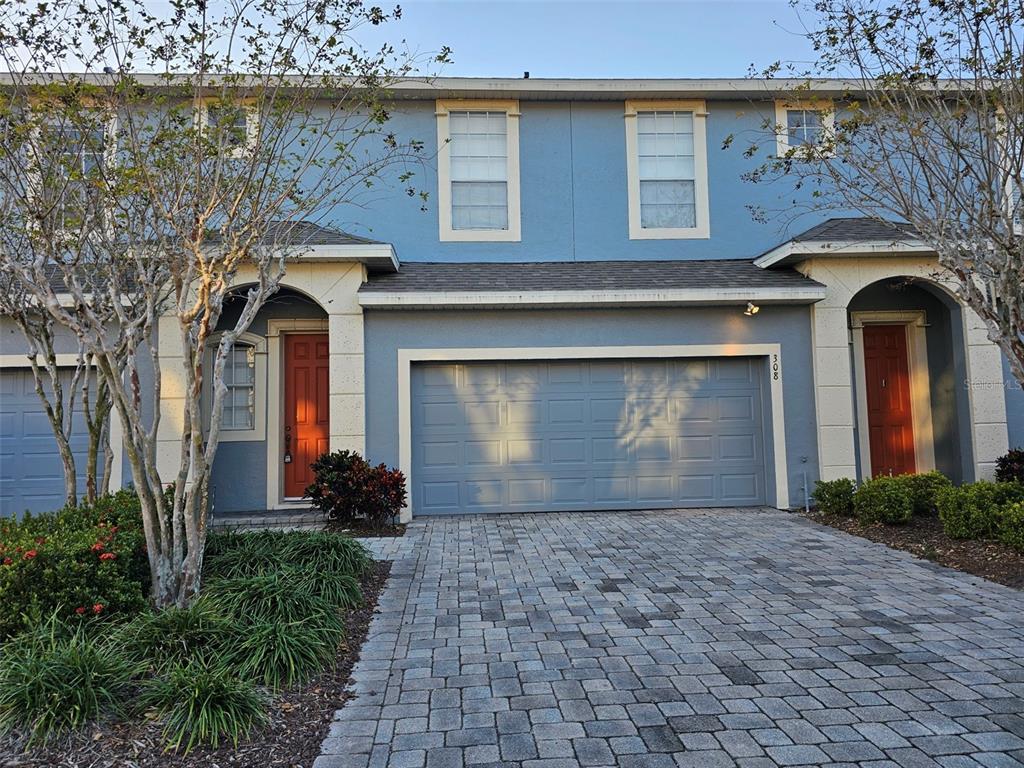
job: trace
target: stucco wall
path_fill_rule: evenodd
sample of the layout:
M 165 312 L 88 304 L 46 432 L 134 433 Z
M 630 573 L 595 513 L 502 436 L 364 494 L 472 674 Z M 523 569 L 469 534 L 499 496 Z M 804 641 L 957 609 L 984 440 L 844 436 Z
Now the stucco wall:
M 629 240 L 628 222 L 624 102 L 521 101 L 519 117 L 522 242 L 440 242 L 438 229 L 435 102 L 429 100 L 402 102 L 394 108 L 388 128 L 402 138 L 423 140 L 427 148 L 424 161 L 409 168 L 415 175 L 409 184 L 430 194 L 426 201 L 408 196 L 398 178 L 360 194 L 359 205 L 340 208 L 327 217 L 327 223 L 393 244 L 402 261 L 562 261 L 571 260 L 752 258 L 822 220 L 842 213 L 795 213 L 804 210 L 793 201 L 811 203 L 811 187 L 795 191 L 789 183 L 749 183 L 741 178 L 776 150 L 774 141 L 764 132 L 764 120 L 774 121 L 774 102 L 707 101 L 707 149 L 710 211 L 710 238 L 686 240 Z M 764 137 L 759 158 L 744 158 L 744 148 L 757 137 Z M 770 221 L 756 222 L 748 206 L 764 209 Z M 730 134 L 739 137 L 729 149 L 721 148 Z
M 781 343 L 786 442 L 791 505 L 803 505 L 803 472 L 805 467 L 811 488 L 818 473 L 814 415 L 809 312 L 806 307 L 764 307 L 756 318 L 745 318 L 738 308 L 655 308 L 631 310 L 502 310 L 366 312 L 367 457 L 372 461 L 399 464 L 397 355 L 399 348 L 594 346 Z

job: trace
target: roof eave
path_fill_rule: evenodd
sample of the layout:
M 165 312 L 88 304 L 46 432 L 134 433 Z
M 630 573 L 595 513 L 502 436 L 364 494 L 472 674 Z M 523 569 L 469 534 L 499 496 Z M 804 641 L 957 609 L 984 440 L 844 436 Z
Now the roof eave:
M 358 296 L 359 304 L 366 309 L 405 309 L 486 308 L 531 307 L 535 308 L 633 306 L 744 306 L 748 301 L 761 305 L 784 304 L 797 305 L 814 303 L 825 298 L 825 287 L 815 283 L 806 286 L 783 288 L 724 288 L 583 291 L 577 290 L 513 291 L 361 291 Z
M 358 262 L 364 264 L 371 273 L 395 273 L 399 271 L 400 263 L 394 247 L 387 243 L 359 243 L 357 244 L 322 244 L 298 246 L 299 251 L 295 258 L 308 263 L 312 262 L 331 263 Z
M 934 248 L 919 240 L 905 240 L 869 242 L 859 241 L 789 241 L 771 250 L 754 260 L 754 264 L 763 269 L 779 266 L 788 266 L 815 256 L 856 257 L 896 254 L 909 254 L 934 255 Z

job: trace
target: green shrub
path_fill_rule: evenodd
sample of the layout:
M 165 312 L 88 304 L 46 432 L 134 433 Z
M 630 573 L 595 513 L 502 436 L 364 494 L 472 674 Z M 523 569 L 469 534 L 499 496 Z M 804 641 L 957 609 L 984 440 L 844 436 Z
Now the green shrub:
M 1006 545 L 1024 554 L 1024 501 L 1010 504 L 1003 508 L 1001 516 L 999 538 Z
M 200 662 L 183 665 L 174 665 L 163 675 L 146 681 L 140 699 L 142 705 L 153 710 L 164 722 L 164 736 L 170 749 L 181 750 L 186 753 L 198 744 L 207 744 L 217 748 L 223 740 L 235 745 L 255 728 L 268 722 L 266 698 L 247 680 L 239 679 L 233 671 L 223 666 L 211 666 Z
M 931 471 L 926 473 L 902 475 L 897 478 L 900 482 L 905 483 L 912 497 L 914 515 L 932 515 L 936 512 L 937 497 L 940 490 L 952 486 L 951 481 L 939 471 Z
M 279 571 L 263 574 L 213 579 L 206 583 L 206 598 L 224 614 L 248 625 L 271 624 L 277 623 L 290 624 L 308 621 L 326 631 L 341 631 L 343 624 L 337 606 L 325 598 L 293 582 L 286 573 Z
M 216 533 L 209 536 L 205 558 L 205 568 L 208 575 L 230 577 L 264 573 L 286 566 L 358 576 L 365 572 L 372 561 L 365 547 L 350 537 L 335 533 L 312 531 L 278 532 L 274 530 L 242 533 Z
M 306 494 L 314 507 L 323 511 L 333 520 L 348 525 L 362 519 L 374 527 L 379 528 L 394 520 L 406 503 L 406 489 L 405 478 L 401 471 L 389 468 L 384 464 L 373 466 L 357 453 L 346 451 L 322 454 L 311 466 L 315 476 L 314 482 L 306 488 Z
M 1013 482 L 1000 482 L 978 481 L 978 482 L 940 490 L 937 499 L 937 505 L 945 533 L 953 538 L 962 539 L 972 539 L 992 536 L 999 533 L 1002 509 L 1011 504 L 1024 501 L 1024 484 Z
M 913 516 L 913 498 L 906 482 L 895 477 L 881 476 L 866 481 L 860 485 L 854 495 L 854 512 L 862 523 L 882 522 L 889 524 L 906 524 Z
M 291 685 L 302 682 L 325 667 L 336 654 L 343 633 L 339 627 L 322 628 L 317 622 L 311 620 L 305 622 L 283 623 L 266 623 L 249 626 L 231 652 L 230 661 L 239 674 L 248 679 L 276 690 Z
M 153 669 L 161 669 L 173 664 L 186 664 L 194 660 L 212 660 L 224 654 L 242 632 L 242 626 L 225 617 L 206 598 L 200 598 L 186 608 L 169 607 L 159 611 L 149 610 L 120 628 L 117 633 L 118 640 L 130 656 Z
M 995 477 L 997 482 L 1024 482 L 1024 450 L 1019 448 L 1012 449 L 1005 454 L 997 458 Z
M 102 716 L 123 714 L 133 676 L 140 670 L 117 644 L 96 632 L 88 632 L 81 623 L 69 627 L 53 617 L 38 627 L 6 642 L 0 649 L 0 731 L 18 730 L 27 734 L 29 744 L 39 743 L 55 735 L 75 729 Z
M 0 596 L 0 640 L 25 629 L 31 618 L 59 612 L 63 618 L 80 620 L 133 615 L 144 609 L 149 577 L 137 498 L 128 490 L 98 500 L 93 506 L 69 507 L 54 513 L 0 521 Z
M 853 515 L 853 498 L 855 490 L 854 482 L 846 477 L 837 480 L 827 481 L 817 481 L 812 496 L 817 506 L 818 510 L 826 514 L 848 516 Z

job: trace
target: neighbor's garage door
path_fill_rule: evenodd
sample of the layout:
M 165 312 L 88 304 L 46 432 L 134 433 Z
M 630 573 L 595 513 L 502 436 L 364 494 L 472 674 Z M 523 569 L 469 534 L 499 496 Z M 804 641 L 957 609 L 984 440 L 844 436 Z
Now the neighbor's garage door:
M 31 371 L 26 368 L 0 369 L 0 515 L 7 516 L 19 515 L 27 510 L 35 513 L 60 508 L 65 502 L 63 468 L 50 424 L 35 391 Z M 79 477 L 78 492 L 80 497 L 86 491 L 84 482 L 88 435 L 79 406 L 73 422 L 72 449 L 76 456 Z
M 757 358 L 713 358 L 709 359 L 431 364 L 414 366 L 412 375 L 413 445 L 412 503 L 414 514 L 495 511 L 530 511 L 750 505 L 765 503 L 764 412 L 761 393 L 761 364 Z

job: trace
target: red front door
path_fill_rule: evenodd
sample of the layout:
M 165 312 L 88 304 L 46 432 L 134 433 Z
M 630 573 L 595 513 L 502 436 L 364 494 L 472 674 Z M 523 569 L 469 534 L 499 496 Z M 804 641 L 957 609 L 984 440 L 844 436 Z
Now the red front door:
M 864 327 L 864 347 L 868 418 L 872 476 L 911 473 L 916 471 L 912 417 L 906 327 L 901 325 L 869 325 Z
M 329 379 L 328 336 L 324 334 L 289 334 L 285 337 L 285 472 L 284 495 L 289 498 L 302 497 L 313 478 L 310 464 L 329 448 Z

